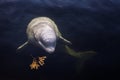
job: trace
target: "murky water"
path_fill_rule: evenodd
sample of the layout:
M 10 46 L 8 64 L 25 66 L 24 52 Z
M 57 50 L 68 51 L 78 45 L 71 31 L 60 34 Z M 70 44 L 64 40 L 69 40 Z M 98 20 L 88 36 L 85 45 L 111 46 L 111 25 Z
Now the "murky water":
M 97 79 L 101 78 L 105 76 L 107 77 L 107 74 L 112 75 L 117 72 L 118 72 L 120 66 L 119 59 L 120 53 L 119 55 L 120 35 L 120 1 L 118 0 L 111 0 L 107 1 L 101 0 L 100 1 L 96 0 L 73 0 L 75 1 L 69 0 L 64 0 L 66 1 L 58 0 L 0 0 L 0 55 L 0 60 L 1 64 L 0 69 L 0 79 L 26 80 L 41 80 L 57 80 L 55 79 L 63 80 L 67 79 L 71 80 L 75 80 L 77 78 L 85 80 L 86 79 L 91 79 L 95 78 Z M 54 20 L 63 36 L 72 42 L 71 48 L 78 52 L 80 51 L 84 51 L 91 50 L 96 51 L 96 55 L 87 59 L 76 58 L 68 54 L 67 53 L 64 48 L 64 44 L 58 40 L 56 50 L 53 54 L 49 54 L 47 53 L 43 50 L 39 48 L 32 45 L 27 46 L 27 47 L 20 52 L 16 54 L 16 48 L 27 40 L 26 31 L 27 26 L 30 21 L 34 18 L 40 16 L 46 16 Z M 38 70 L 31 70 L 29 66 L 30 65 L 32 61 L 31 54 L 34 56 L 39 56 L 46 55 L 47 57 L 45 64 L 45 65 Z

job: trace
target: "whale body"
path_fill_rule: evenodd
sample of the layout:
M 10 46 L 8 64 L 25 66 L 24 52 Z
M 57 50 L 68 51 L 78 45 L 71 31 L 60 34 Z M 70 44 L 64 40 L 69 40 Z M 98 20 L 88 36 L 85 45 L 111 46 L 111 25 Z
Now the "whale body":
M 27 41 L 19 47 L 18 46 L 18 50 L 22 48 L 29 43 L 30 43 L 39 47 L 42 47 L 45 51 L 49 53 L 53 53 L 55 50 L 57 39 L 60 39 L 67 43 L 71 44 L 71 42 L 64 38 L 62 36 L 57 27 L 57 26 L 54 21 L 47 17 L 38 17 L 33 19 L 32 19 L 30 23 L 28 24 L 26 32 L 28 39 L 28 41 Z

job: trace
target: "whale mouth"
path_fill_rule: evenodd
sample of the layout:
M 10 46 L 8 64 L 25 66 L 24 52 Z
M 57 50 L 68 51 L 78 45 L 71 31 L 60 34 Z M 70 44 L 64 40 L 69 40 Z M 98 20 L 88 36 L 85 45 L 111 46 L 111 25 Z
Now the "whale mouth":
M 56 50 L 55 49 L 54 47 L 49 47 L 45 48 L 46 51 L 50 53 L 52 53 Z

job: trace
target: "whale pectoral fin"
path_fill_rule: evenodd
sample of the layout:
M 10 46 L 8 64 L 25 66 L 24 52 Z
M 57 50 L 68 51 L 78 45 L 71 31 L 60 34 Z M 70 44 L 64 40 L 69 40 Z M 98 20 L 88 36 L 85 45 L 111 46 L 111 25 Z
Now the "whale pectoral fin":
M 17 51 L 25 47 L 28 43 L 28 41 L 27 41 L 21 45 L 17 48 Z
M 73 44 L 68 40 L 66 39 L 61 36 L 59 38 L 65 42 L 69 44 Z
M 94 51 L 87 51 L 77 52 L 72 49 L 66 45 L 65 46 L 66 50 L 68 54 L 77 58 L 88 58 L 94 55 L 95 54 L 97 53 Z

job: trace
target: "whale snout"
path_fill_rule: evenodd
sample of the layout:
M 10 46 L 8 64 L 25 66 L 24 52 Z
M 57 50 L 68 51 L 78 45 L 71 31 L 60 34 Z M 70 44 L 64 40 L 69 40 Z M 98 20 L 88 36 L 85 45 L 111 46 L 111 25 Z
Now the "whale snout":
M 47 52 L 49 53 L 53 53 L 55 50 L 56 45 L 56 41 L 52 42 L 53 43 L 44 41 L 39 41 L 39 45 Z
M 54 30 L 47 28 L 44 30 L 39 34 L 38 35 L 36 39 L 38 40 L 39 47 L 40 45 L 45 51 L 49 53 L 53 53 L 55 50 L 56 44 L 56 40 L 57 38 L 55 33 Z M 47 29 L 48 29 L 48 30 L 47 31 Z

